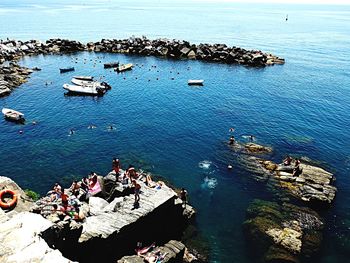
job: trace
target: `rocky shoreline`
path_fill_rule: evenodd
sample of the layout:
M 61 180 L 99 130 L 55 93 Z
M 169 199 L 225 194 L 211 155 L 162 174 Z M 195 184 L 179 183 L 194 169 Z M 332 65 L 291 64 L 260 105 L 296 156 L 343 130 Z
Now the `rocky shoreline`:
M 53 201 L 52 195 L 48 195 L 35 202 L 29 198 L 21 188 L 9 178 L 0 177 L 0 190 L 9 189 L 15 192 L 18 199 L 17 205 L 11 210 L 4 210 L 0 208 L 0 262 L 96 262 L 96 258 L 102 262 L 145 262 L 145 257 L 159 253 L 165 258 L 161 262 L 202 262 L 193 256 L 181 241 L 182 234 L 187 225 L 193 220 L 195 213 L 194 209 L 188 204 L 184 206 L 174 190 L 161 181 L 161 187 L 149 187 L 144 179 L 148 174 L 136 180 L 141 186 L 141 197 L 138 208 L 134 206 L 134 192 L 130 185 L 124 185 L 116 180 L 116 174 L 112 172 L 105 176 L 97 176 L 101 189 L 97 195 L 91 196 L 85 201 L 80 202 L 79 217 L 71 216 L 67 213 L 62 215 L 61 210 L 56 210 L 55 206 L 61 206 L 61 199 Z M 149 252 L 135 255 L 136 246 L 140 241 L 144 246 L 154 243 L 158 245 L 165 245 L 152 248 Z M 71 197 L 70 189 L 63 191 Z
M 200 44 L 196 45 L 186 41 L 179 40 L 159 39 L 151 40 L 145 37 L 132 37 L 128 39 L 119 40 L 115 39 L 103 39 L 98 42 L 90 42 L 86 44 L 76 41 L 61 39 L 50 39 L 44 42 L 37 40 L 22 41 L 18 40 L 0 40 L 0 97 L 7 95 L 16 87 L 25 82 L 32 70 L 18 66 L 16 63 L 10 63 L 7 65 L 2 65 L 6 62 L 14 62 L 25 56 L 39 55 L 58 54 L 83 51 L 98 52 L 119 53 L 144 56 L 153 56 L 174 59 L 187 59 L 229 64 L 235 64 L 253 67 L 259 67 L 270 66 L 276 64 L 284 64 L 285 60 L 269 53 L 265 53 L 259 50 L 248 50 L 238 47 L 229 47 L 225 44 Z
M 308 158 L 298 158 L 294 159 L 289 156 L 280 164 L 267 159 L 274 153 L 272 147 L 265 146 L 250 142 L 245 144 L 236 143 L 230 147 L 238 156 L 239 163 L 258 181 L 266 184 L 268 190 L 274 194 L 275 201 L 255 200 L 249 206 L 246 213 L 246 221 L 242 224 L 248 244 L 253 246 L 252 254 L 259 259 L 255 261 L 266 263 L 275 262 L 295 263 L 306 262 L 317 254 L 321 246 L 323 235 L 323 230 L 326 224 L 318 213 L 331 205 L 334 201 L 337 189 L 334 185 L 335 177 L 332 173 L 310 162 Z

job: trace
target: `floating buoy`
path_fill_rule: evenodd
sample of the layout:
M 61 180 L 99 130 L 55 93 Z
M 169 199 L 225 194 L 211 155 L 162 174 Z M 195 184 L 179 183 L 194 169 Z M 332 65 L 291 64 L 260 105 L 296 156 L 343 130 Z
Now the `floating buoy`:
M 5 190 L 0 191 L 0 207 L 6 209 L 8 209 L 16 205 L 17 201 L 17 197 L 14 191 L 13 191 L 9 189 L 5 189 Z M 11 201 L 7 202 L 4 201 L 4 196 L 6 195 L 10 195 L 11 197 Z
M 229 164 L 227 167 L 230 171 L 233 167 L 232 166 L 232 165 Z

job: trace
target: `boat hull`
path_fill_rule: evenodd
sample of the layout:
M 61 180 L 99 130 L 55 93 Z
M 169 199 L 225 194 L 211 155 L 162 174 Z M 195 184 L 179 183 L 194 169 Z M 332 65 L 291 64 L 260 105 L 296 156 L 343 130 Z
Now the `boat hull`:
M 82 95 L 99 96 L 103 96 L 105 92 L 105 90 L 97 87 L 91 86 L 81 86 L 65 84 L 64 83 L 63 88 L 72 94 Z
M 83 80 L 74 78 L 72 78 L 71 82 L 76 85 L 81 86 L 96 86 L 94 87 L 104 89 L 108 90 L 112 88 L 111 87 L 108 83 L 104 82 L 92 81 Z
M 70 67 L 72 68 L 60 68 L 60 73 L 64 73 L 76 70 L 73 68 L 75 67 Z
M 124 64 L 116 68 L 115 71 L 119 73 L 122 72 L 127 71 L 132 69 L 133 65 L 134 64 L 128 63 L 130 64 Z
M 204 82 L 204 80 L 188 80 L 188 85 L 194 85 L 203 86 Z
M 2 111 L 3 114 L 5 119 L 9 121 L 15 122 L 22 123 L 25 121 L 24 116 L 23 112 L 22 114 L 21 112 L 6 108 L 3 108 Z

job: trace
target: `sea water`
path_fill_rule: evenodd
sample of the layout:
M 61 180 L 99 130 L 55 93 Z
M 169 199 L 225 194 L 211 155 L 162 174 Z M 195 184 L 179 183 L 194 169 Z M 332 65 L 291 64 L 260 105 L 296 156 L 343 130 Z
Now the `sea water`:
M 236 154 L 227 147 L 231 127 L 235 128 L 234 136 L 243 143 L 248 141 L 247 135 L 254 135 L 257 143 L 274 147 L 272 159 L 278 163 L 286 154 L 309 157 L 336 175 L 337 196 L 331 208 L 321 213 L 327 222 L 320 257 L 309 262 L 346 262 L 350 252 L 350 188 L 349 184 L 350 154 L 349 114 L 350 110 L 350 7 L 340 6 L 272 5 L 159 1 L 134 1 L 130 3 L 126 1 L 5 1 L 0 2 L 0 38 L 32 39 L 67 38 L 86 42 L 109 38 L 122 38 L 145 35 L 151 38 L 165 37 L 188 40 L 195 43 L 222 43 L 271 52 L 286 59 L 286 65 L 261 68 L 257 68 L 192 61 L 176 61 L 157 58 L 86 52 L 61 56 L 57 55 L 28 57 L 22 59 L 19 64 L 30 67 L 41 67 L 42 71 L 33 73 L 29 81 L 7 97 L 0 99 L 0 105 L 24 111 L 28 123 L 22 126 L 0 120 L 0 174 L 9 176 L 23 187 L 45 193 L 57 180 L 67 187 L 74 178 L 80 178 L 92 171 L 106 175 L 110 169 L 112 157 L 120 157 L 123 168 L 132 163 L 137 167 L 163 176 L 175 184 L 188 190 L 191 202 L 198 210 L 197 222 L 199 231 L 211 248 L 211 262 L 255 262 L 248 256 L 251 251 L 241 230 L 246 210 L 251 200 L 258 198 L 273 200 L 276 196 L 241 166 Z M 109 82 L 113 88 L 102 98 L 65 96 L 61 85 L 69 82 L 73 75 L 93 75 Z M 136 64 L 132 71 L 119 74 L 103 68 L 103 63 L 117 61 Z M 205 79 L 204 87 L 188 87 L 187 79 Z M 76 71 L 60 75 L 58 68 L 74 66 Z M 88 129 L 88 125 L 95 125 L 97 129 Z M 74 129 L 75 133 L 69 137 L 69 130 Z M 233 166 L 232 170 L 227 169 L 228 164 Z

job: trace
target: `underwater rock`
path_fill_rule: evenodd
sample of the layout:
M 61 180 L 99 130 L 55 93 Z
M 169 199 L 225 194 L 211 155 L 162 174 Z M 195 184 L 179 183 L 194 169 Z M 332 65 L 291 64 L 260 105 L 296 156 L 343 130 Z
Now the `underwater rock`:
M 268 153 L 272 152 L 272 148 L 270 147 L 263 146 L 255 143 L 247 143 L 245 146 L 246 150 L 250 153 Z
M 314 211 L 309 208 L 296 206 L 291 204 L 284 203 L 280 205 L 276 203 L 260 200 L 254 200 L 247 209 L 247 220 L 242 224 L 248 240 L 253 246 L 255 251 L 261 256 L 263 262 L 274 262 L 283 255 L 283 258 L 288 258 L 288 260 L 280 262 L 298 262 L 302 258 L 310 257 L 317 252 L 321 244 L 322 236 L 323 223 L 319 215 Z M 273 255 L 274 250 L 277 255 Z

